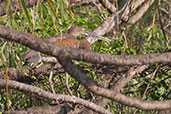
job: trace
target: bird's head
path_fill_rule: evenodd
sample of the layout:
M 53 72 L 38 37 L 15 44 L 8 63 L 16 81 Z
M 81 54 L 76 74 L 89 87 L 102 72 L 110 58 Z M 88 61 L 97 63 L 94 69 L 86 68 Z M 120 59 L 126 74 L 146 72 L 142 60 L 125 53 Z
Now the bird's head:
M 84 35 L 88 36 L 87 32 L 85 31 L 88 31 L 84 28 L 80 26 L 76 25 L 74 26 L 72 26 L 72 27 L 68 29 L 68 34 L 69 34 L 75 37 L 79 36 Z

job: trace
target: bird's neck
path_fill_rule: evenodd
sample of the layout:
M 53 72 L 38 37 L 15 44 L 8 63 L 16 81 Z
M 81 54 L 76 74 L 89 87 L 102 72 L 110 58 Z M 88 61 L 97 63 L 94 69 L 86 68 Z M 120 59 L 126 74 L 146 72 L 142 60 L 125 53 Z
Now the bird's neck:
M 76 38 L 78 35 L 72 32 L 67 32 L 67 34 L 69 34 Z

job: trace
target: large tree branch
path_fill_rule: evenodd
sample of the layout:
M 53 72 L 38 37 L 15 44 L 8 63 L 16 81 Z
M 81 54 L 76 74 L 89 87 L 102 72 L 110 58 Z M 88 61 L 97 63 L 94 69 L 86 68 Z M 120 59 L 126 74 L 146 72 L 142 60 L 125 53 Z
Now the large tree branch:
M 72 113 L 72 107 L 67 104 L 63 104 L 65 105 L 54 105 L 50 106 L 52 105 L 44 106 L 38 106 L 27 108 L 26 108 L 19 110 L 14 111 L 14 110 L 5 111 L 5 113 L 16 114 L 70 114 L 71 111 Z
M 134 75 L 143 71 L 147 68 L 148 68 L 148 65 L 143 65 L 141 66 L 137 66 L 139 67 L 135 66 L 131 67 L 130 69 L 117 80 L 113 86 L 112 84 L 111 90 L 118 92 L 120 92 L 121 89 L 134 77 Z
M 128 97 L 122 94 L 117 92 L 117 91 L 110 90 L 102 87 L 95 82 L 93 81 L 80 70 L 79 69 L 76 65 L 72 64 L 67 58 L 61 55 L 58 59 L 61 64 L 68 73 L 75 79 L 81 83 L 88 89 L 93 92 L 104 97 L 106 97 L 110 99 L 121 103 L 128 106 L 131 106 L 145 110 L 162 110 L 171 108 L 171 100 L 163 101 L 142 101 L 144 100 Z
M 32 93 L 40 97 L 41 97 L 53 100 L 62 101 L 70 102 L 80 104 L 84 106 L 97 112 L 107 114 L 112 114 L 108 111 L 107 111 L 103 108 L 91 102 L 78 98 L 74 96 L 65 95 L 53 94 L 49 92 L 43 90 L 37 87 L 35 87 L 31 85 L 27 85 L 19 82 L 8 80 L 8 87 L 12 89 L 16 89 L 20 91 L 22 91 L 28 93 Z M 6 85 L 6 81 L 1 79 L 0 80 L 0 87 L 4 89 L 5 89 Z
M 98 27 L 94 30 L 95 33 L 101 35 L 103 35 L 108 32 L 115 26 L 121 22 L 121 19 L 129 14 L 127 10 L 130 8 L 128 7 L 130 4 L 130 0 L 123 0 L 122 4 L 119 6 L 119 13 L 118 11 L 119 17 L 119 22 L 117 22 L 117 15 L 118 14 L 114 13 L 109 17 Z
M 133 24 L 139 21 L 149 8 L 153 3 L 155 0 L 149 0 L 145 2 L 141 8 L 137 11 L 135 15 L 130 18 L 128 22 L 129 24 Z
M 18 68 L 8 68 L 7 70 L 8 74 L 8 78 L 11 80 L 24 81 L 28 82 L 33 79 L 29 78 L 31 77 L 26 76 L 27 74 L 31 76 L 37 76 L 42 75 L 46 76 L 49 75 L 50 70 L 50 66 L 51 65 L 48 64 L 44 65 L 38 68 L 33 67 L 35 66 L 30 67 L 26 66 L 23 66 L 22 70 Z M 54 75 L 61 73 L 64 73 L 64 71 L 58 63 L 57 65 L 55 65 Z M 5 79 L 5 71 L 6 70 L 2 69 L 0 71 L 0 79 Z
M 96 28 L 94 32 L 100 35 L 103 35 L 108 32 L 115 26 L 116 26 L 116 25 L 121 23 L 121 19 L 125 21 L 127 21 L 129 18 L 129 14 L 134 10 L 145 1 L 143 0 L 122 0 L 119 5 L 119 19 L 117 23 L 117 15 L 116 11 L 109 17 L 98 27 Z
M 1 37 L 8 40 L 17 42 L 28 47 L 37 51 L 39 51 L 45 54 L 47 54 L 58 58 L 61 54 L 62 55 L 68 58 L 76 60 L 80 60 L 88 62 L 103 64 L 108 64 L 127 65 L 142 65 L 146 64 L 163 63 L 167 63 L 171 62 L 171 52 L 160 54 L 161 53 L 152 54 L 127 56 L 115 55 L 110 55 L 94 52 L 82 50 L 67 48 L 63 48 L 50 43 L 48 43 L 42 39 L 30 34 L 22 32 L 16 30 L 10 29 L 1 25 L 0 26 L 0 37 Z
M 121 0 L 121 1 L 119 5 L 119 12 L 118 10 L 119 17 L 118 15 L 119 19 L 117 23 L 117 15 L 116 11 L 109 17 L 98 27 L 94 30 L 95 33 L 101 35 L 103 35 L 108 32 L 115 26 L 116 26 L 116 25 L 121 23 L 121 20 L 127 21 L 129 18 L 129 14 L 144 2 L 146 0 Z M 106 6 L 109 7 L 111 6 Z
M 149 65 L 145 65 L 136 67 L 134 66 L 132 67 L 118 79 L 115 83 L 115 84 L 110 87 L 110 90 L 118 92 L 132 79 L 134 75 L 140 73 L 145 70 L 148 66 Z M 99 99 L 97 99 L 95 103 L 100 106 L 105 107 L 111 100 L 104 97 L 103 97 Z M 86 108 L 84 110 L 80 111 L 80 114 L 84 113 L 84 112 L 88 113 L 92 112 L 92 114 L 96 114 L 94 113 L 90 110 Z
M 99 95 L 106 97 L 110 99 L 124 104 L 130 106 L 132 106 L 146 110 L 156 109 L 160 110 L 165 109 L 167 109 L 171 107 L 171 101 L 143 101 L 138 99 L 134 99 L 115 92 L 97 85 L 97 84 L 90 79 L 83 73 L 74 65 L 70 62 L 66 60 L 62 60 L 66 58 L 73 59 L 87 61 L 95 63 L 100 63 L 113 64 L 117 63 L 119 61 L 124 61 L 120 64 L 130 63 L 128 62 L 132 61 L 132 63 L 126 65 L 134 65 L 135 63 L 134 62 L 136 61 L 136 64 L 151 64 L 154 62 L 170 62 L 171 60 L 171 53 L 159 54 L 157 54 L 141 55 L 142 58 L 141 59 L 137 56 L 123 56 L 125 57 L 119 56 L 101 54 L 93 52 L 88 52 L 81 50 L 82 51 L 79 50 L 64 48 L 57 46 L 54 45 L 46 42 L 40 38 L 35 37 L 29 34 L 10 29 L 0 25 L 0 35 L 1 37 L 5 37 L 6 39 L 19 42 L 19 43 L 29 47 L 38 51 L 40 51 L 46 54 L 51 55 L 57 57 L 60 61 L 60 62 L 68 73 L 81 83 L 87 88 L 93 92 Z M 120 57 L 116 59 L 115 61 L 115 57 Z M 144 60 L 140 60 L 145 58 L 145 62 Z M 151 57 L 149 58 L 147 60 L 147 57 Z M 136 58 L 137 59 L 139 60 L 137 62 Z M 154 103 L 156 104 L 154 106 L 153 102 Z M 126 58 L 126 59 L 123 58 L 127 57 Z

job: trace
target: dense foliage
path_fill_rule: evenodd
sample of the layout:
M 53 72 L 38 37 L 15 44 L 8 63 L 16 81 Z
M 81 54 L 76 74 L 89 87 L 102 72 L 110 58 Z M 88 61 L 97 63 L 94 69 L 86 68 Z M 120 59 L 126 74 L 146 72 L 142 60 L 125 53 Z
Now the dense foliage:
M 27 32 L 43 38 L 49 37 L 61 33 L 65 33 L 70 26 L 75 25 L 79 25 L 91 31 L 98 26 L 103 22 L 104 18 L 107 18 L 111 14 L 103 7 L 101 13 L 97 7 L 93 5 L 77 6 L 70 9 L 67 1 L 59 0 L 52 0 L 51 3 L 52 7 L 47 3 L 40 3 L 35 6 L 31 8 L 27 8 L 22 11 L 13 13 L 11 12 L 7 15 L 0 17 L 0 23 L 7 26 L 15 29 L 21 31 Z M 163 2 L 159 2 L 151 6 L 151 7 L 141 21 L 133 25 L 128 25 L 122 22 L 118 29 L 113 30 L 104 36 L 113 39 L 114 43 L 110 44 L 109 42 L 99 41 L 92 45 L 92 50 L 102 53 L 117 55 L 133 55 L 153 53 L 159 53 L 168 52 L 171 48 L 170 46 L 167 46 L 164 37 L 159 20 L 157 10 L 158 5 L 167 11 L 167 4 Z M 134 79 L 129 82 L 127 86 L 122 89 L 122 93 L 124 93 L 129 96 L 140 98 L 148 100 L 158 100 L 171 99 L 171 90 L 170 81 L 171 75 L 170 64 L 166 65 L 157 63 L 152 66 L 142 73 L 135 76 Z M 22 58 L 23 54 L 28 50 L 28 48 L 19 44 L 2 40 L 0 42 L 0 68 L 5 69 L 9 67 L 13 67 L 22 69 L 24 62 Z M 70 76 L 69 81 L 70 93 L 66 87 L 65 78 L 65 72 L 57 75 L 53 78 L 56 93 L 61 94 L 71 94 L 89 100 L 94 100 L 97 96 L 87 90 Z M 45 106 L 48 104 L 54 104 L 56 101 L 44 100 L 39 98 L 25 93 L 13 90 L 9 90 L 9 104 L 11 109 L 18 110 L 25 108 L 42 105 Z M 114 78 L 120 77 L 125 71 L 120 67 L 111 70 L 112 73 L 106 71 L 107 76 L 104 76 L 100 70 L 104 67 L 100 65 L 94 65 L 79 61 L 75 63 L 83 68 L 86 73 L 93 79 L 98 81 L 102 85 Z M 110 102 L 106 107 L 106 109 L 110 108 L 112 112 L 126 114 L 135 112 L 136 108 L 131 108 L 114 102 Z M 29 83 L 31 84 L 37 86 L 46 90 L 50 91 L 48 76 L 34 76 L 26 75 L 32 77 L 35 81 Z M 6 94 L 5 90 L 0 90 L 0 114 L 6 109 Z M 143 114 L 152 113 L 157 113 L 154 111 L 145 111 L 139 110 L 139 113 Z M 164 13 L 162 13 L 163 19 L 167 21 L 167 15 Z M 166 32 L 166 36 L 169 40 L 170 37 L 168 32 Z M 106 88 L 111 84 L 107 83 Z M 34 66 L 38 65 L 38 63 L 35 63 Z M 164 25 L 167 23 L 163 23 Z M 115 73 L 119 71 L 119 73 Z

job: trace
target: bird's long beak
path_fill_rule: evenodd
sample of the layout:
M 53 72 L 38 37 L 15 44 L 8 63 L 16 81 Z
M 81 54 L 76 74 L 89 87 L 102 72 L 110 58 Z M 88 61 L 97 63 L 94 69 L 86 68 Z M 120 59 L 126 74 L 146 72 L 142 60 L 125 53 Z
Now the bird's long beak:
M 99 40 L 103 40 L 107 41 L 112 42 L 113 40 L 106 37 L 101 36 L 89 31 L 84 31 L 87 32 L 85 33 L 89 35 L 88 36 L 95 38 L 97 38 Z

